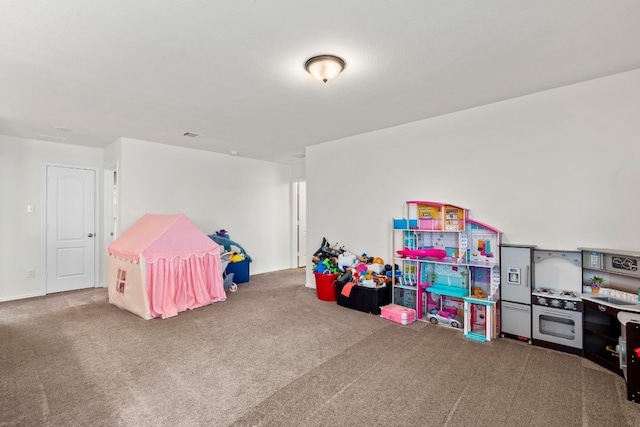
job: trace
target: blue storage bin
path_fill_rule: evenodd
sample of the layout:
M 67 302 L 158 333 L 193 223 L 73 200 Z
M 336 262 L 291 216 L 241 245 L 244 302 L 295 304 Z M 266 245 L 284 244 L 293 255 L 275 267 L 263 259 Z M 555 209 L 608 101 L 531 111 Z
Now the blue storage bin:
M 230 262 L 225 269 L 225 273 L 227 274 L 234 273 L 233 282 L 237 284 L 249 282 L 249 265 L 250 263 L 248 259 L 237 262 Z

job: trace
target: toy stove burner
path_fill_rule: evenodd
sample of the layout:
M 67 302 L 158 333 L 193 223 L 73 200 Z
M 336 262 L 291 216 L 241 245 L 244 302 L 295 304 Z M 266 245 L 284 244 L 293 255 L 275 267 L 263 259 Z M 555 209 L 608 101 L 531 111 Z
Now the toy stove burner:
M 536 288 L 532 293 L 532 304 L 537 305 L 573 311 L 577 311 L 582 312 L 582 301 L 576 292 L 571 291 L 548 289 L 550 288 Z
M 557 290 L 549 288 L 535 288 L 532 293 L 534 295 L 545 296 L 543 297 L 558 299 L 572 299 L 579 300 L 580 298 L 576 292 L 564 290 Z
M 556 295 L 557 297 L 564 298 L 579 298 L 577 294 L 577 293 L 570 291 L 559 291 Z

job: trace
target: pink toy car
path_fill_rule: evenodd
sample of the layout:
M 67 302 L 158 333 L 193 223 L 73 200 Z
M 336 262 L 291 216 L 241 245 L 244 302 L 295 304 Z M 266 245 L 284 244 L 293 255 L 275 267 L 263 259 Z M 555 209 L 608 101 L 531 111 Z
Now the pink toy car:
M 462 324 L 460 320 L 454 313 L 442 310 L 432 309 L 427 316 L 427 318 L 432 324 L 436 324 L 440 323 L 444 325 L 449 325 L 454 328 L 461 328 Z

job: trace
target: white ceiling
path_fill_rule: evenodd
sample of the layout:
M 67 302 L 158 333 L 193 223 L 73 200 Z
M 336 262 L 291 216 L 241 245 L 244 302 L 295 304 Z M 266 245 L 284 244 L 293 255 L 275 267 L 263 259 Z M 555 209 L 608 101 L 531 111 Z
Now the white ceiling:
M 222 1 L 208 0 L 3 0 L 0 9 L 0 134 L 28 138 L 56 140 L 102 148 L 121 136 L 224 153 L 237 152 L 238 156 L 290 164 L 310 145 L 449 113 L 640 67 L 640 1 L 636 0 L 341 0 Z M 344 72 L 326 85 L 315 80 L 302 68 L 308 57 L 327 53 L 341 56 L 348 63 Z M 195 139 L 182 136 L 186 131 L 205 135 Z

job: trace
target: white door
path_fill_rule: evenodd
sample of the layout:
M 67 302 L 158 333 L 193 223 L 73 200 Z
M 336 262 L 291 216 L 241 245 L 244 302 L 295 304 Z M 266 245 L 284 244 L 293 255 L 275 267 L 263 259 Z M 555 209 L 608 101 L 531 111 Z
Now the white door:
M 95 184 L 96 170 L 46 165 L 46 256 L 46 292 L 50 293 L 95 287 Z
M 297 183 L 297 226 L 298 248 L 298 267 L 306 267 L 306 182 L 302 181 Z

